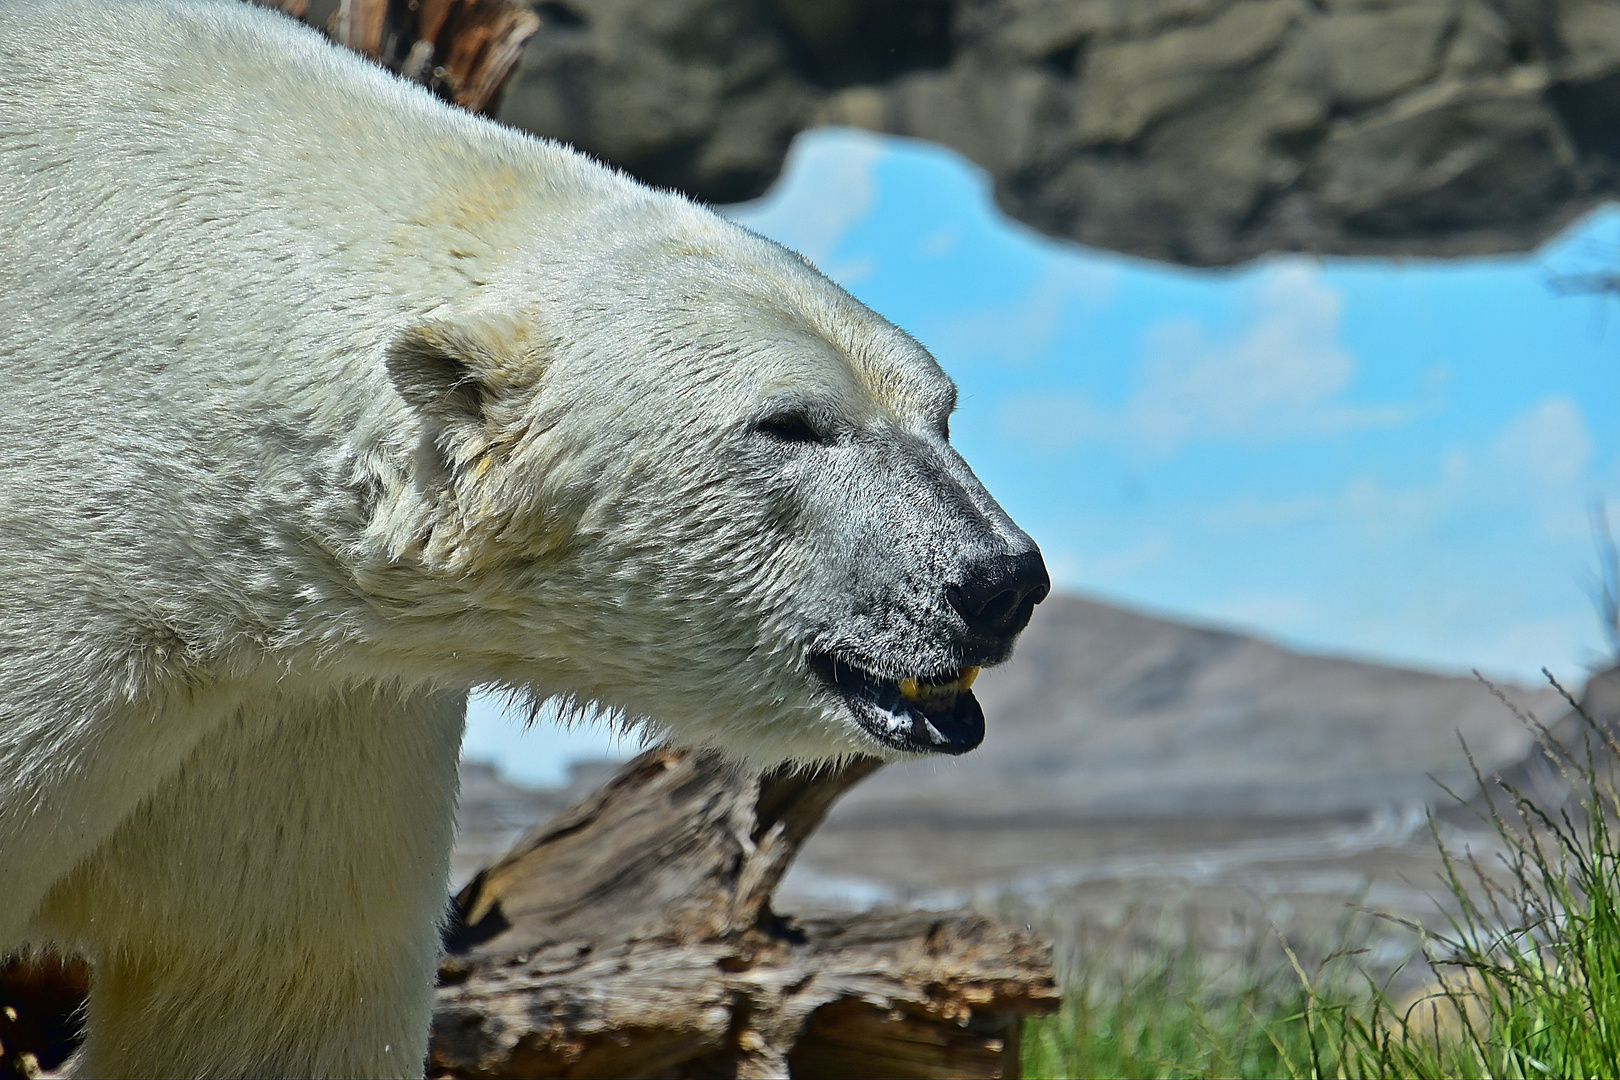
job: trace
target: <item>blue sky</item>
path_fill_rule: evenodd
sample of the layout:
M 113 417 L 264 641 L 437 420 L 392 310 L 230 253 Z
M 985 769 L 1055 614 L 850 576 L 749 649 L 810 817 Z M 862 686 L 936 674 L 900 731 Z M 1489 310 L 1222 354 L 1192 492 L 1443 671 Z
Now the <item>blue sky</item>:
M 1596 562 L 1588 515 L 1593 499 L 1620 496 L 1620 308 L 1591 297 L 1561 297 L 1548 283 L 1553 274 L 1620 264 L 1620 212 L 1599 211 L 1532 257 L 1447 261 L 1275 258 L 1232 271 L 1189 271 L 1050 241 L 1000 215 L 979 170 L 939 146 L 830 128 L 799 137 L 781 181 L 764 200 L 729 211 L 737 221 L 800 250 L 848 290 L 928 345 L 962 390 L 952 438 L 995 495 L 1042 546 L 1058 587 L 1152 612 L 1254 632 L 1292 647 L 1446 671 L 1480 669 L 1497 676 L 1531 681 L 1543 665 L 1576 681 L 1607 647 L 1589 597 Z M 608 744 L 600 731 L 515 730 L 486 702 L 470 718 L 468 756 L 498 759 L 514 777 L 555 780 L 563 759 L 597 753 Z

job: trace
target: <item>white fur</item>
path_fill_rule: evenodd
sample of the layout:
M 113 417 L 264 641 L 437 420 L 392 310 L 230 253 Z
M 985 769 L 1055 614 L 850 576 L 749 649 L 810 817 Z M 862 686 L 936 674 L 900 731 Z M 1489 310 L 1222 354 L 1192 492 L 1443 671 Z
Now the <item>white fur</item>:
M 45 942 L 86 951 L 96 967 L 84 1072 L 93 1075 L 420 1075 L 451 835 L 456 754 L 467 688 L 491 682 L 528 698 L 599 702 L 629 722 L 767 761 L 880 751 L 805 668 L 806 642 L 881 638 L 896 674 L 960 663 L 930 630 L 922 589 L 911 621 L 851 592 L 848 560 L 888 558 L 886 517 L 916 493 L 880 490 L 889 469 L 871 448 L 906 444 L 979 493 L 942 434 L 954 391 L 925 352 L 784 251 L 674 196 L 647 190 L 574 153 L 453 110 L 280 17 L 244 4 L 171 0 L 7 0 L 0 26 L 0 596 L 0 949 Z M 866 439 L 808 461 L 747 437 L 761 407 L 808 396 Z M 887 627 L 869 634 L 843 615 L 859 607 Z

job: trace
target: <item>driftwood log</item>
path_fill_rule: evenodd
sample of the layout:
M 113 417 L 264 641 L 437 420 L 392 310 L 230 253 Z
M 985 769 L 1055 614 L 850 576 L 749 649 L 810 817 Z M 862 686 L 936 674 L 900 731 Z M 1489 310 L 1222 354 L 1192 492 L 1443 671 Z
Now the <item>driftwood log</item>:
M 989 1077 L 1018 1075 L 1022 1019 L 1057 1007 L 1049 948 L 1026 931 L 968 913 L 906 913 L 795 920 L 774 913 L 769 897 L 801 846 L 839 795 L 878 767 L 868 760 L 817 773 L 749 772 L 702 752 L 657 750 L 633 760 L 594 795 L 547 823 L 474 879 L 456 899 L 433 1024 L 430 1075 L 475 1077 L 700 1076 L 844 1076 Z
M 528 40 L 542 25 L 531 6 L 521 0 L 342 0 L 325 28 L 332 38 L 475 113 L 488 108 Z M 308 17 L 309 0 L 255 0 L 298 18 Z

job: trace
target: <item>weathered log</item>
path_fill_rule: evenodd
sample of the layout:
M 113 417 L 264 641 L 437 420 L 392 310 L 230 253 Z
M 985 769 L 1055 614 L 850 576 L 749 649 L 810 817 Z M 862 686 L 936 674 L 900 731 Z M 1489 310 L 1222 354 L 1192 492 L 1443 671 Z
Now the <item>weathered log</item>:
M 263 6 L 272 7 L 278 9 L 295 18 L 303 19 L 307 15 L 308 5 L 308 0 L 253 0 Z
M 816 773 L 750 772 L 705 752 L 656 750 L 629 762 L 603 789 L 539 829 L 472 881 L 456 899 L 434 1019 L 430 1074 L 449 1076 L 1016 1076 L 1021 1020 L 1057 1006 L 1049 948 L 1024 931 L 972 913 L 914 913 L 794 920 L 773 913 L 769 897 L 799 848 L 839 795 L 878 767 L 867 759 Z

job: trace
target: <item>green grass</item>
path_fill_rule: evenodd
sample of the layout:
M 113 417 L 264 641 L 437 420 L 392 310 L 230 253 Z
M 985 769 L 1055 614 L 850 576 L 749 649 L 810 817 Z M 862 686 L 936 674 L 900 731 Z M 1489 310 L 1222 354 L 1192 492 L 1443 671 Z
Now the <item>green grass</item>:
M 1234 971 L 1217 969 L 1189 943 L 1121 969 L 1091 971 L 1078 978 L 1057 1015 L 1028 1023 L 1023 1039 L 1024 1075 L 1034 1077 L 1273 1077 L 1305 1074 L 1312 1059 L 1308 1025 L 1304 1022 L 1313 1006 L 1313 997 L 1291 971 L 1266 968 L 1250 960 Z
M 1343 961 L 1308 973 L 1286 948 L 1286 961 L 1261 962 L 1258 946 L 1243 963 L 1219 968 L 1188 944 L 1142 961 L 1080 971 L 1059 1014 L 1029 1023 L 1024 1037 L 1024 1075 L 1038 1077 L 1620 1077 L 1620 839 L 1613 830 L 1620 814 L 1615 775 L 1620 745 L 1595 723 L 1580 749 L 1559 746 L 1533 718 L 1524 717 L 1577 796 L 1568 807 L 1539 806 L 1517 791 L 1500 789 L 1485 815 L 1507 852 L 1500 866 L 1482 866 L 1442 850 L 1457 913 L 1444 933 L 1424 935 L 1431 984 L 1426 994 L 1397 1003 L 1379 991 L 1372 977 L 1346 979 Z

